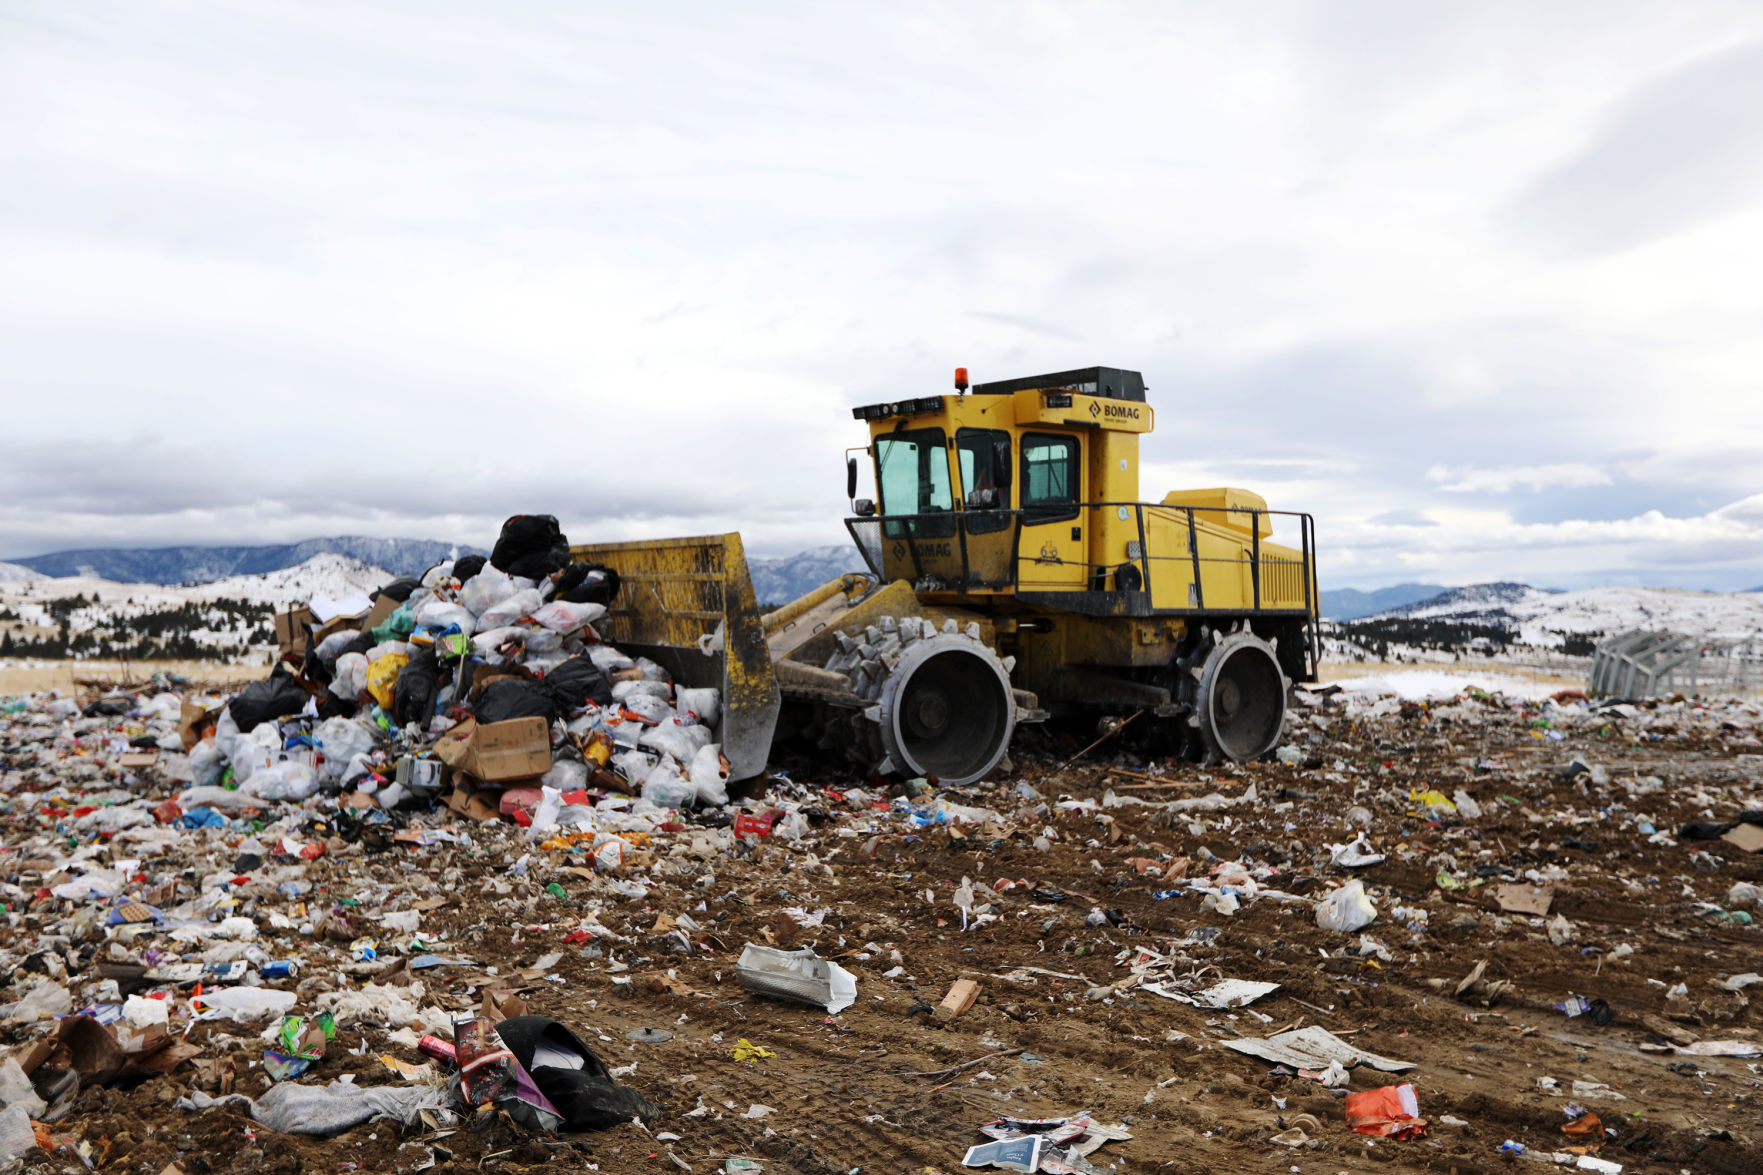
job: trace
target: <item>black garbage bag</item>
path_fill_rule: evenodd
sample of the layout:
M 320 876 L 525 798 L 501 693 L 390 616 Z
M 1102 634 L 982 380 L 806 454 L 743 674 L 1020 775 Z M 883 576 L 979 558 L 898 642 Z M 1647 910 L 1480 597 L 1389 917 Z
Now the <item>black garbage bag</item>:
M 434 648 L 429 647 L 416 650 L 401 671 L 394 687 L 393 717 L 399 727 L 414 722 L 425 728 L 433 714 L 435 701 L 439 686 L 439 664 Z
M 638 1119 L 650 1121 L 662 1116 L 664 1110 L 635 1089 L 617 1084 L 596 1054 L 563 1024 L 540 1015 L 509 1018 L 495 1026 L 498 1035 L 542 1092 L 563 1116 L 566 1130 L 604 1130 Z
M 372 594 L 375 600 L 383 596 L 401 603 L 407 601 L 412 594 L 422 586 L 420 580 L 409 576 L 402 576 L 379 588 Z
M 610 687 L 603 676 L 587 655 L 581 655 L 564 662 L 551 671 L 540 683 L 551 693 L 558 715 L 564 715 L 582 707 L 588 700 L 603 706 L 610 703 L 612 699 Z
M 337 653 L 338 658 L 352 652 L 365 654 L 377 644 L 370 632 L 362 632 L 345 644 Z
M 490 563 L 507 574 L 540 580 L 569 563 L 568 541 L 562 533 L 557 519 L 550 515 L 516 515 L 505 521 L 490 557 Z
M 488 562 L 487 557 L 480 555 L 468 555 L 456 560 L 453 569 L 453 577 L 463 584 L 476 576 Z
M 127 716 L 135 706 L 132 699 L 102 698 L 87 705 L 81 712 L 82 718 Z
M 490 723 L 525 717 L 538 716 L 551 720 L 557 716 L 558 710 L 551 691 L 541 682 L 513 679 L 505 679 L 488 684 L 472 709 L 480 723 Z
M 304 707 L 310 695 L 279 663 L 269 678 L 249 684 L 229 703 L 228 708 L 240 732 L 248 733 L 264 722 L 299 713 Z
M 563 568 L 554 588 L 552 599 L 575 603 L 597 603 L 608 606 L 616 596 L 621 582 L 616 570 L 599 563 L 575 562 Z

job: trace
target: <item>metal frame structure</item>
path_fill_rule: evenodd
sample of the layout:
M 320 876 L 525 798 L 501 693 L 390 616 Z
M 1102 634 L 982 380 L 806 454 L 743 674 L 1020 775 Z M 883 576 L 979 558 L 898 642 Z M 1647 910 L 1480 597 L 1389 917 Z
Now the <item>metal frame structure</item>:
M 1663 630 L 1636 629 L 1603 640 L 1595 650 L 1587 688 L 1594 695 L 1641 699 L 1676 693 L 1731 696 L 1750 694 L 1763 690 L 1763 642 L 1756 638 L 1714 638 Z

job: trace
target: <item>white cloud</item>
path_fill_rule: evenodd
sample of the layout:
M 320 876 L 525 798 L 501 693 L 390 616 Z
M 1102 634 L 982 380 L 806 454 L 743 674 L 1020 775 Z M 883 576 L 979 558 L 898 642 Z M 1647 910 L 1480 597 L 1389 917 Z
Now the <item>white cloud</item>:
M 1518 488 L 1534 493 L 1556 487 L 1589 487 L 1612 485 L 1612 477 L 1603 469 L 1579 462 L 1548 465 L 1487 467 L 1483 468 L 1434 466 L 1426 472 L 1427 480 L 1438 484 L 1441 490 L 1452 493 L 1508 493 Z
M 1316 516 L 1325 562 L 1367 582 L 1405 572 L 1398 549 L 1462 578 L 1541 578 L 1577 566 L 1659 567 L 1720 532 L 1715 508 L 1754 490 L 1751 454 L 1763 450 L 1763 283 L 1763 209 L 1747 184 L 1649 219 L 1626 202 L 1571 256 L 1537 247 L 1535 232 L 1599 198 L 1599 176 L 1648 174 L 1652 144 L 1754 86 L 1721 55 L 1763 39 L 1763 8 L 1711 2 L 1444 6 L 1378 2 L 1254 9 L 1120 0 L 1084 8 L 1006 0 L 851 7 L 761 0 L 740 7 L 367 0 L 345 6 L 18 2 L 0 17 L 0 242 L 9 280 L 0 284 L 0 557 L 103 542 L 272 541 L 337 531 L 486 541 L 503 513 L 550 509 L 580 538 L 738 527 L 764 553 L 843 539 L 842 449 L 865 439 L 849 405 L 943 390 L 958 363 L 983 380 L 1106 362 L 1145 370 L 1159 427 L 1143 448 L 1148 498 L 1180 486 L 1238 484 Z M 1742 117 L 1669 148 L 1699 176 L 1754 135 Z M 1519 492 L 1524 510 L 1459 513 L 1466 494 Z M 1585 518 L 1584 490 L 1603 488 L 1612 518 Z

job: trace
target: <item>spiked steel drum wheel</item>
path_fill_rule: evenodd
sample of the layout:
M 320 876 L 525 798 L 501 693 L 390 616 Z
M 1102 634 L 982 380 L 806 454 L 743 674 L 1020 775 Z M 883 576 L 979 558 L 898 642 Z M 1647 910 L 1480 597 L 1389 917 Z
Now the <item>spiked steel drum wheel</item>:
M 1015 723 L 1015 703 L 1006 669 L 986 645 L 962 635 L 942 634 L 907 645 L 881 687 L 879 724 L 882 744 L 892 759 L 903 768 L 953 785 L 966 784 L 982 778 L 1005 755 Z
M 1281 671 L 1274 648 L 1243 627 L 1236 632 L 1204 642 L 1189 669 L 1192 703 L 1189 723 L 1198 729 L 1209 760 L 1253 760 L 1275 747 L 1282 733 L 1289 682 Z

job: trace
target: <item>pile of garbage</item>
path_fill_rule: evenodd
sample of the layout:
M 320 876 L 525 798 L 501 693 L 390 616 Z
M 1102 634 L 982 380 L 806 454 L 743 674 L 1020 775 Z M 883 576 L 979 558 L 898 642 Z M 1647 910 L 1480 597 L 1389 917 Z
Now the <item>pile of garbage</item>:
M 444 561 L 417 578 L 399 578 L 359 601 L 326 602 L 277 617 L 285 654 L 271 674 L 212 711 L 185 707 L 178 741 L 189 754 L 190 803 L 217 806 L 347 792 L 347 805 L 371 826 L 394 823 L 383 814 L 445 793 L 448 806 L 477 820 L 506 816 L 544 828 L 591 823 L 589 792 L 639 794 L 653 808 L 725 804 L 728 767 L 714 733 L 720 712 L 717 690 L 676 687 L 664 667 L 603 642 L 597 629 L 620 585 L 615 569 L 570 561 L 567 541 L 552 516 L 518 516 L 507 521 L 492 554 Z

